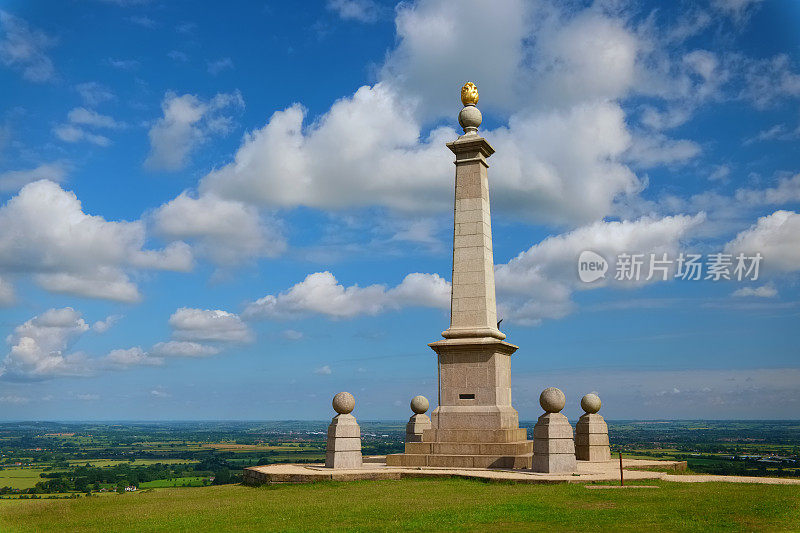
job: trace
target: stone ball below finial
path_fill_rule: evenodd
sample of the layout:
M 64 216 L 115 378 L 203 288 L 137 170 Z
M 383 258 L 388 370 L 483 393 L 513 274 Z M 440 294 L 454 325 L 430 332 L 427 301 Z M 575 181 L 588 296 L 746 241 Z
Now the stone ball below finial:
M 475 84 L 471 82 L 467 82 L 461 89 L 461 101 L 464 106 L 473 105 L 477 104 L 479 99 L 479 94 L 477 88 Z
M 582 398 L 580 403 L 581 407 L 586 413 L 591 414 L 595 414 L 600 410 L 601 406 L 601 401 L 598 395 L 593 393 L 589 393 Z
M 548 413 L 558 413 L 564 408 L 566 401 L 564 393 L 559 389 L 555 387 L 548 387 L 541 393 L 539 401 L 542 408 Z
M 429 406 L 429 402 L 427 398 L 421 395 L 419 395 L 414 397 L 411 401 L 410 405 L 412 410 L 416 414 L 424 414 L 428 410 Z
M 349 414 L 354 410 L 355 402 L 353 395 L 348 392 L 340 392 L 335 395 L 332 402 L 333 409 L 340 414 Z
M 482 122 L 482 115 L 479 109 L 473 105 L 469 105 L 461 109 L 458 118 L 459 124 L 461 125 L 465 132 L 476 131 Z

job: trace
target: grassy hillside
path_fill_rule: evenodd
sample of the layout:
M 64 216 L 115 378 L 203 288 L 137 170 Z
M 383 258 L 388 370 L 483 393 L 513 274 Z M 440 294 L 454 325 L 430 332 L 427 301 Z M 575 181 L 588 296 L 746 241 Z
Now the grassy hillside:
M 790 486 L 707 483 L 690 484 L 657 482 L 659 489 L 591 490 L 581 485 L 533 485 L 488 483 L 466 480 L 409 479 L 398 481 L 359 482 L 335 482 L 253 488 L 235 485 L 177 489 L 160 489 L 137 493 L 58 501 L 0 501 L 0 531 L 211 531 L 299 531 L 341 529 L 360 531 L 388 530 L 443 531 L 528 531 L 538 526 L 564 530 L 613 531 L 782 530 L 800 530 L 800 487 Z

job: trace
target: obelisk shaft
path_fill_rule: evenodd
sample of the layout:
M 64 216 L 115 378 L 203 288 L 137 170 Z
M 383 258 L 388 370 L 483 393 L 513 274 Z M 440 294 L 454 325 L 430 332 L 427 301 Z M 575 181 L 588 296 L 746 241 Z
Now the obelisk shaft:
M 506 338 L 497 327 L 489 190 L 486 159 L 495 151 L 487 141 L 473 132 L 465 135 L 447 145 L 456 156 L 455 198 L 454 207 L 454 237 L 450 328 L 442 334 L 445 338 L 484 337 Z

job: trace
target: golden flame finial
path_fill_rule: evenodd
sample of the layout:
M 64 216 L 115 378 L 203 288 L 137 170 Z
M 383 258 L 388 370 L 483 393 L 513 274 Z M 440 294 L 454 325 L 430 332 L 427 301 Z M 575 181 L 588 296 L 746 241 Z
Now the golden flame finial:
M 479 94 L 477 88 L 475 84 L 471 82 L 467 82 L 461 89 L 461 101 L 464 106 L 477 104 L 479 98 Z

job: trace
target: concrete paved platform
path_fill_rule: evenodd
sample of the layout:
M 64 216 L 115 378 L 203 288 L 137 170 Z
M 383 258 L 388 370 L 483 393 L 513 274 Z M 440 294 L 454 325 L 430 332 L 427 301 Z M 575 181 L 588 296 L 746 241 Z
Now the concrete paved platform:
M 277 464 L 252 467 L 244 469 L 243 483 L 250 485 L 285 483 L 304 483 L 328 480 L 340 481 L 394 479 L 421 477 L 447 477 L 476 478 L 491 481 L 530 483 L 587 483 L 619 480 L 619 463 L 617 459 L 604 462 L 594 462 L 578 461 L 577 472 L 572 474 L 550 474 L 521 470 L 415 467 L 388 467 L 380 461 L 380 457 L 365 458 L 364 465 L 359 469 L 329 469 L 320 464 Z M 624 480 L 664 479 L 668 473 L 639 470 L 634 468 L 662 467 L 678 472 L 686 469 L 686 463 L 681 461 L 666 461 L 631 459 L 623 459 Z M 673 475 L 670 478 L 691 477 Z

